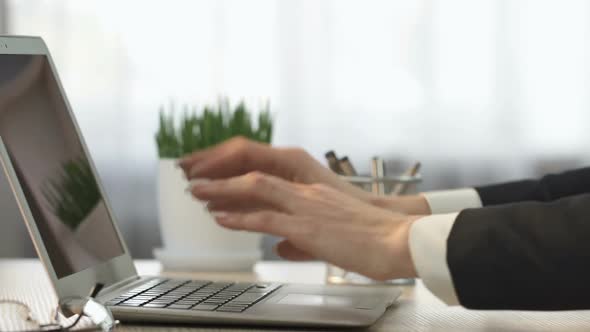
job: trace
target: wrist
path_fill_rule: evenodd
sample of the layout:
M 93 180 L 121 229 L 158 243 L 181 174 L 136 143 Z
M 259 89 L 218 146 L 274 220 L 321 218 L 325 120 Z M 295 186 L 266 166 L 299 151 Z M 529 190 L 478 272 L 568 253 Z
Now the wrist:
M 387 241 L 388 247 L 388 252 L 390 253 L 392 268 L 387 279 L 406 278 L 417 278 L 417 272 L 410 251 L 409 238 L 410 230 L 414 222 L 425 216 L 419 215 L 410 215 L 412 216 L 407 216 L 397 225 L 395 230 Z
M 431 215 L 431 210 L 427 200 L 423 195 L 417 194 L 418 195 L 398 196 L 374 196 L 371 198 L 370 203 L 378 207 L 387 209 L 396 212 L 398 212 L 410 215 Z

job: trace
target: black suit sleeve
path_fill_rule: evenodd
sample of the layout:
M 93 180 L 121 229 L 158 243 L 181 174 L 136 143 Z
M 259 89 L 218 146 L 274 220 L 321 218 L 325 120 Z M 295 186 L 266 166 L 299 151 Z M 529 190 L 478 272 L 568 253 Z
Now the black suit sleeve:
M 590 309 L 590 194 L 583 194 L 549 202 L 527 202 L 464 210 L 458 216 L 449 235 L 447 245 L 447 262 L 460 303 L 467 308 L 478 309 L 564 310 L 577 309 Z M 542 198 L 553 197 L 568 190 L 558 186 L 543 194 Z M 545 180 L 547 184 L 553 181 Z
M 526 201 L 536 201 L 547 202 L 569 196 L 586 193 L 590 193 L 590 167 L 568 171 L 563 173 L 547 175 L 538 180 L 525 180 L 485 186 L 475 188 L 479 195 L 484 206 L 503 204 Z

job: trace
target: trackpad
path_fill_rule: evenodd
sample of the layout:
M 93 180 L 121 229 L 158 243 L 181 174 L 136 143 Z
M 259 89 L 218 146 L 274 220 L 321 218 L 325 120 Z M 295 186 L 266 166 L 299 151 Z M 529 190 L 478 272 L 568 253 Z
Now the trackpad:
M 300 294 L 293 293 L 287 295 L 277 302 L 281 304 L 299 305 L 310 306 L 327 306 L 350 307 L 354 307 L 356 302 L 353 298 L 341 296 L 326 295 L 322 295 Z

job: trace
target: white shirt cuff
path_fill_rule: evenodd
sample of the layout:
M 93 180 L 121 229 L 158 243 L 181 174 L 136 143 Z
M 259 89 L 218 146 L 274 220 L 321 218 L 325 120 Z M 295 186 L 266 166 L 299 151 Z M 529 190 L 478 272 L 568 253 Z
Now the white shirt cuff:
M 411 256 L 418 275 L 422 280 L 426 287 L 435 295 L 449 305 L 458 305 L 459 303 L 452 280 L 447 262 L 447 240 L 458 213 L 444 214 L 433 215 L 418 219 L 412 225 L 410 229 L 409 242 Z
M 462 189 L 435 191 L 421 193 L 428 203 L 431 210 L 432 214 L 439 214 L 457 212 L 467 208 L 477 208 L 482 207 L 482 202 L 476 190 L 472 188 L 466 188 Z

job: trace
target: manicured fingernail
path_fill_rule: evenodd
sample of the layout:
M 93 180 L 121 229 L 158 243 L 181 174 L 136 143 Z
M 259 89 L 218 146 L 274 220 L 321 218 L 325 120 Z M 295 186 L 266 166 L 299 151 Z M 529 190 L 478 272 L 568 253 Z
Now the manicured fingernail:
M 221 207 L 221 209 L 213 202 L 208 201 L 205 206 L 208 211 L 212 214 L 214 215 L 217 213 L 225 213 Z
M 234 220 L 231 215 L 228 214 L 220 211 L 221 212 L 215 212 L 214 214 L 214 218 L 217 223 L 223 226 L 227 226 L 231 224 L 233 221 Z
M 215 218 L 217 219 L 222 218 L 222 219 L 227 217 L 228 215 L 228 213 L 224 211 L 214 211 L 216 212 L 211 212 L 211 215 Z
M 178 159 L 176 163 L 177 167 L 181 167 L 185 165 L 188 161 L 188 159 L 186 158 L 181 158 L 179 159 Z
M 200 172 L 200 167 L 197 166 L 199 165 L 195 165 L 189 170 L 188 175 L 189 178 L 193 178 L 197 177 Z
M 191 181 L 192 188 L 201 188 L 201 189 L 208 186 L 211 182 L 210 180 L 206 179 L 195 179 Z

